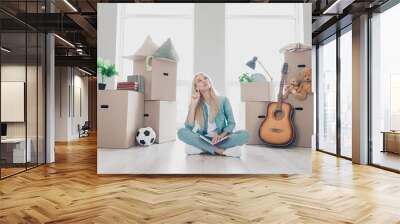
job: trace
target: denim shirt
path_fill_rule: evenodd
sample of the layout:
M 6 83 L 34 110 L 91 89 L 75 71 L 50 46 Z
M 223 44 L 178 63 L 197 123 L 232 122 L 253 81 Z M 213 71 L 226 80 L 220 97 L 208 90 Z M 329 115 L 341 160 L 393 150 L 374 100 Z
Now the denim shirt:
M 227 132 L 228 134 L 232 133 L 235 126 L 236 125 L 234 117 L 230 103 L 227 97 L 223 96 L 219 96 L 219 109 L 214 121 L 215 121 L 216 127 L 216 131 L 219 135 L 223 132 Z M 184 124 L 186 128 L 190 129 L 194 132 L 196 132 L 203 135 L 207 134 L 208 124 L 208 114 L 206 106 L 203 102 L 202 105 L 204 113 L 204 120 L 203 122 L 204 126 L 202 130 L 200 127 L 194 127 L 198 125 L 189 125 L 186 118 L 185 124 Z

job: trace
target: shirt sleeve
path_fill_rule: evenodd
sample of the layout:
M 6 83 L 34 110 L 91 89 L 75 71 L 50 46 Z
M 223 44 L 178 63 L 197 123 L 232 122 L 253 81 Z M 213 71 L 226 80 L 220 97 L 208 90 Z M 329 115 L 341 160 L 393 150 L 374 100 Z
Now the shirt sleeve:
M 188 121 L 187 117 L 189 116 L 189 111 L 188 114 L 185 120 L 184 124 L 185 128 L 187 128 L 191 130 L 194 128 L 194 125 L 190 125 L 187 121 Z
M 231 105 L 228 98 L 226 96 L 224 99 L 223 106 L 224 110 L 224 114 L 226 118 L 227 122 L 227 126 L 223 129 L 223 131 L 228 133 L 228 134 L 232 133 L 234 128 L 235 128 L 236 123 L 235 122 L 234 116 L 233 114 Z
M 188 122 L 188 118 L 190 111 L 189 107 L 188 109 L 188 112 L 184 123 L 184 127 L 190 129 L 191 131 L 194 127 L 194 123 L 193 125 L 190 125 Z

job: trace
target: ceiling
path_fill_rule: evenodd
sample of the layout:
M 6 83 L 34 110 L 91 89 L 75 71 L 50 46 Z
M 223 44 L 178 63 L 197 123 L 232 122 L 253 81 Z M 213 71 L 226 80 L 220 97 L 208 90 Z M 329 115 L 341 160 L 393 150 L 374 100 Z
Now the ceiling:
M 57 37 L 55 41 L 56 49 L 56 65 L 74 65 L 84 67 L 96 73 L 96 39 L 97 17 L 97 3 L 112 2 L 169 2 L 167 1 L 137 1 L 122 0 L 118 1 L 108 0 L 47 0 L 47 9 L 45 0 L 1 0 L 0 5 L 0 21 L 3 32 L 10 32 L 14 33 L 23 30 L 27 27 L 42 32 L 55 32 L 60 38 Z M 361 13 L 379 6 L 388 0 L 285 0 L 253 0 L 249 2 L 289 3 L 312 3 L 312 21 L 313 43 L 317 42 L 329 35 L 331 32 L 335 32 L 337 21 L 346 18 L 351 22 L 351 17 L 356 16 Z M 13 34 L 8 34 L 6 38 L 10 38 L 16 41 L 22 41 L 18 37 L 12 38 Z M 233 2 L 248 2 L 250 1 L 230 1 Z M 48 13 L 52 7 L 53 13 Z M 67 43 L 61 39 L 67 40 L 70 44 Z M 184 2 L 195 2 L 193 1 L 181 1 Z

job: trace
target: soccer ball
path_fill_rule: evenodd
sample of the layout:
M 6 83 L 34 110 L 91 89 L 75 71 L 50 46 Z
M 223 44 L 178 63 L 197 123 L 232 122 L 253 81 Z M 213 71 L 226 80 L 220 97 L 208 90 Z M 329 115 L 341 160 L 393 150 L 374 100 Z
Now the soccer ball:
M 154 130 L 150 127 L 146 127 L 144 128 L 140 128 L 137 132 L 136 136 L 136 140 L 138 144 L 144 146 L 148 146 L 154 143 L 155 142 L 156 134 Z

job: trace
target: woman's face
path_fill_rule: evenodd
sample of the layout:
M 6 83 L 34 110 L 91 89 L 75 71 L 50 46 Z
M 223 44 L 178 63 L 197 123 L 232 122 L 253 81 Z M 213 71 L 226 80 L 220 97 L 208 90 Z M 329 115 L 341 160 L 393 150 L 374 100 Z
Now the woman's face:
M 205 91 L 210 89 L 211 88 L 211 84 L 209 80 L 206 76 L 202 75 L 198 75 L 196 78 L 195 82 L 196 86 L 196 88 L 200 91 Z

